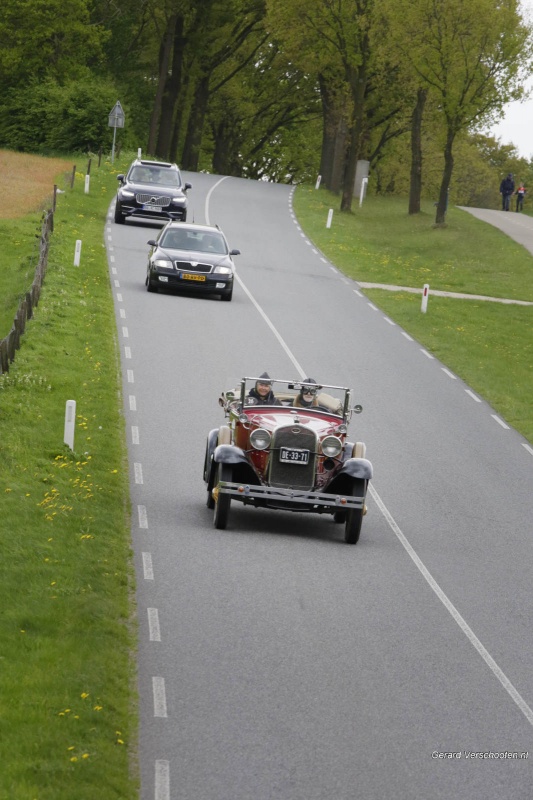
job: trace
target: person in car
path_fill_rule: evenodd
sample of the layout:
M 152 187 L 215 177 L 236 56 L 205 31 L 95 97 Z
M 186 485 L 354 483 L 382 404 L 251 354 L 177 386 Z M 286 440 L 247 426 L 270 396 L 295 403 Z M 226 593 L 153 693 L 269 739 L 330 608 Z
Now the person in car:
M 281 405 L 281 403 L 275 396 L 272 390 L 272 381 L 267 372 L 263 372 L 259 377 L 254 386 L 248 393 L 248 397 L 252 399 L 253 404 L 266 405 Z
M 317 407 L 318 405 L 317 397 L 318 391 L 318 386 L 316 382 L 313 378 L 306 378 L 302 384 L 299 392 L 293 402 L 293 406 L 303 408 Z

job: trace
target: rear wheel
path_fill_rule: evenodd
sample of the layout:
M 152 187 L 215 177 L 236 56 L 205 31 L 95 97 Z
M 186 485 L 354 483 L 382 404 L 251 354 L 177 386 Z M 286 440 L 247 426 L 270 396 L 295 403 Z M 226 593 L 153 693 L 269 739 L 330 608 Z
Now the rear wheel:
M 363 501 L 363 508 L 351 508 L 346 512 L 345 531 L 345 542 L 348 544 L 357 544 L 360 536 L 363 518 L 365 511 L 364 501 L 366 494 L 366 481 L 362 480 L 355 480 L 350 495 L 353 497 L 361 497 Z
M 231 481 L 232 477 L 232 471 L 231 466 L 224 464 L 218 464 L 214 488 L 215 488 L 216 498 L 214 510 L 214 528 L 222 530 L 226 529 L 229 513 L 231 501 L 230 495 L 221 493 L 217 491 L 220 481 Z

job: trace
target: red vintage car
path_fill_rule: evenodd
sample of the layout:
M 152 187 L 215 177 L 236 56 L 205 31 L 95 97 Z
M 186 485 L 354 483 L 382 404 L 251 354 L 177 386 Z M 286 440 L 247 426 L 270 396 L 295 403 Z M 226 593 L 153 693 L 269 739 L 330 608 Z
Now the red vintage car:
M 351 545 L 358 542 L 366 506 L 367 485 L 373 474 L 371 462 L 366 459 L 366 446 L 361 442 L 352 443 L 347 440 L 348 425 L 353 413 L 361 413 L 362 406 L 351 407 L 350 390 L 342 387 L 316 384 L 311 378 L 300 381 L 271 380 L 271 392 L 263 400 L 254 390 L 261 378 L 246 377 L 241 380 L 239 390 L 223 392 L 219 400 L 227 419 L 227 423 L 210 431 L 207 441 L 203 476 L 207 487 L 207 507 L 214 510 L 214 526 L 219 529 L 226 529 L 232 500 L 254 507 L 333 515 L 335 522 L 344 524 L 344 540 Z M 312 400 L 305 407 L 299 403 L 305 391 Z

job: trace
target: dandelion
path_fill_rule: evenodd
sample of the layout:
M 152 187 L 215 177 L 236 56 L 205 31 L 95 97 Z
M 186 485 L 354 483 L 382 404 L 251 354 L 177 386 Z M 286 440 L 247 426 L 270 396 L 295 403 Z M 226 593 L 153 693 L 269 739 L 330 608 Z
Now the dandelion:
M 101 705 L 97 705 L 95 706 L 94 706 L 93 710 L 97 711 L 101 711 L 103 707 Z
M 84 692 L 79 696 L 83 699 L 85 699 L 89 697 L 89 693 L 85 692 Z
M 89 753 L 84 753 L 82 756 L 83 759 L 85 759 L 89 758 Z
M 70 761 L 73 762 L 77 762 L 78 759 L 77 756 L 74 756 L 70 758 Z

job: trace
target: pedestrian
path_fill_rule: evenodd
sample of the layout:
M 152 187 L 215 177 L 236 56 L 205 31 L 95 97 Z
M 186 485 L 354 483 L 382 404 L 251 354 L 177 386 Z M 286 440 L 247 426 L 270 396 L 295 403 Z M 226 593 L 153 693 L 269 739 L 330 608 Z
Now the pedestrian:
M 516 212 L 523 211 L 523 203 L 525 195 L 527 191 L 524 186 L 522 182 L 521 182 L 516 192 Z
M 502 196 L 502 210 L 506 211 L 510 211 L 510 199 L 513 194 L 515 190 L 515 186 L 512 174 L 510 173 L 503 179 L 500 185 L 500 192 Z

